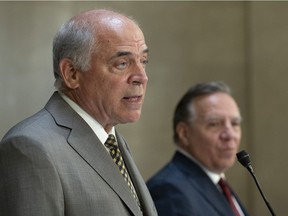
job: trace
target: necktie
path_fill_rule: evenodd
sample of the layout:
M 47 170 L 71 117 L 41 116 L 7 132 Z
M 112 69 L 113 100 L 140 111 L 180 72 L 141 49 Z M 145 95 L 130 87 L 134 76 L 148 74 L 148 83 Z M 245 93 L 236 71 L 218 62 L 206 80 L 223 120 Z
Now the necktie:
M 109 150 L 111 156 L 116 165 L 118 166 L 119 170 L 127 183 L 130 190 L 131 190 L 132 194 L 136 201 L 139 207 L 140 207 L 140 203 L 134 187 L 130 178 L 129 174 L 127 170 L 124 162 L 117 142 L 114 135 L 113 134 L 109 134 L 108 138 L 104 144 Z
M 221 178 L 218 183 L 221 188 L 223 192 L 223 193 L 228 201 L 235 215 L 236 216 L 240 216 L 240 214 L 237 209 L 232 199 L 232 196 L 231 191 L 226 181 L 222 178 Z

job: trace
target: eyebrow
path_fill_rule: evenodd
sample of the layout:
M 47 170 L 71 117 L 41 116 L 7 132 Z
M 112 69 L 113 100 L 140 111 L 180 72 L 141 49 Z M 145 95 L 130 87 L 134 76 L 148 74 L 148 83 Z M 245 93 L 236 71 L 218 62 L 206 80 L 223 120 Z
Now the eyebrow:
M 202 118 L 201 119 L 205 121 L 217 120 L 221 120 L 224 118 L 222 117 L 215 116 L 211 116 Z M 240 116 L 234 116 L 236 117 L 231 117 L 230 120 L 232 120 L 235 121 L 233 120 L 242 121 L 242 117 Z
M 129 56 L 133 54 L 132 52 L 126 51 L 118 51 L 116 54 L 111 57 L 111 59 L 123 56 Z M 142 54 L 144 54 L 149 53 L 149 49 L 148 48 L 144 50 L 143 49 Z
M 144 54 L 147 53 L 148 54 L 149 53 L 149 49 L 147 48 L 145 49 L 144 49 L 142 53 Z

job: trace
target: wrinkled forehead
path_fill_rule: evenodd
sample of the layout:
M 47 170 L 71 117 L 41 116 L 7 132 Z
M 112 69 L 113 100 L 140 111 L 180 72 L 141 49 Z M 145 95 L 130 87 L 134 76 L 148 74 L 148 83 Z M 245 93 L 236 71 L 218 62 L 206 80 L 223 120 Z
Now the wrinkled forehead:
M 139 27 L 132 22 L 130 21 L 125 21 L 112 18 L 114 19 L 107 19 L 102 21 L 107 23 L 104 25 L 102 25 L 102 29 L 96 33 L 96 35 L 98 42 L 105 45 L 109 47 L 110 46 L 124 46 L 137 47 L 140 49 L 147 49 L 143 32 L 141 31 Z

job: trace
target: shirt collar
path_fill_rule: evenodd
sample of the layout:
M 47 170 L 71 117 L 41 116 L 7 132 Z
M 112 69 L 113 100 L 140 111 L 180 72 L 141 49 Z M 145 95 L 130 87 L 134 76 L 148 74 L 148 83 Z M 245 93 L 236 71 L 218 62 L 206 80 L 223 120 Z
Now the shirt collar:
M 91 128 L 102 143 L 104 144 L 108 137 L 108 135 L 101 124 L 86 112 L 77 104 L 75 102 L 65 95 L 63 93 L 59 92 L 60 96 L 69 104 L 74 111 L 78 113 Z M 115 137 L 115 128 L 113 127 L 109 134 L 113 134 Z
M 209 170 L 200 162 L 194 157 L 181 148 L 179 147 L 178 146 L 177 151 L 178 151 L 182 154 L 184 155 L 193 161 L 198 165 L 201 167 L 201 168 L 208 176 L 215 185 L 217 185 L 221 177 L 224 178 L 225 178 L 225 174 L 223 173 L 219 174 L 211 171 Z

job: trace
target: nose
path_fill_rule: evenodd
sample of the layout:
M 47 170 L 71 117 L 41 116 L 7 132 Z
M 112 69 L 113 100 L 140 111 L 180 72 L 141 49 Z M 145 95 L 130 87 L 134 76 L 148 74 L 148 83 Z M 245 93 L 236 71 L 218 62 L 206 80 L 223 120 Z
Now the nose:
M 224 140 L 229 140 L 233 139 L 236 135 L 236 131 L 234 129 L 232 125 L 226 124 L 224 128 L 223 129 L 220 134 L 220 138 Z
M 222 130 L 222 134 L 221 132 L 220 137 L 221 139 L 227 141 L 225 140 L 230 140 L 232 137 L 231 133 L 227 130 L 223 131 Z
M 129 83 L 134 85 L 138 85 L 145 84 L 148 82 L 148 77 L 146 73 L 145 66 L 143 64 L 139 63 L 138 64 L 134 64 L 136 65 L 131 69 L 131 74 L 129 78 Z

